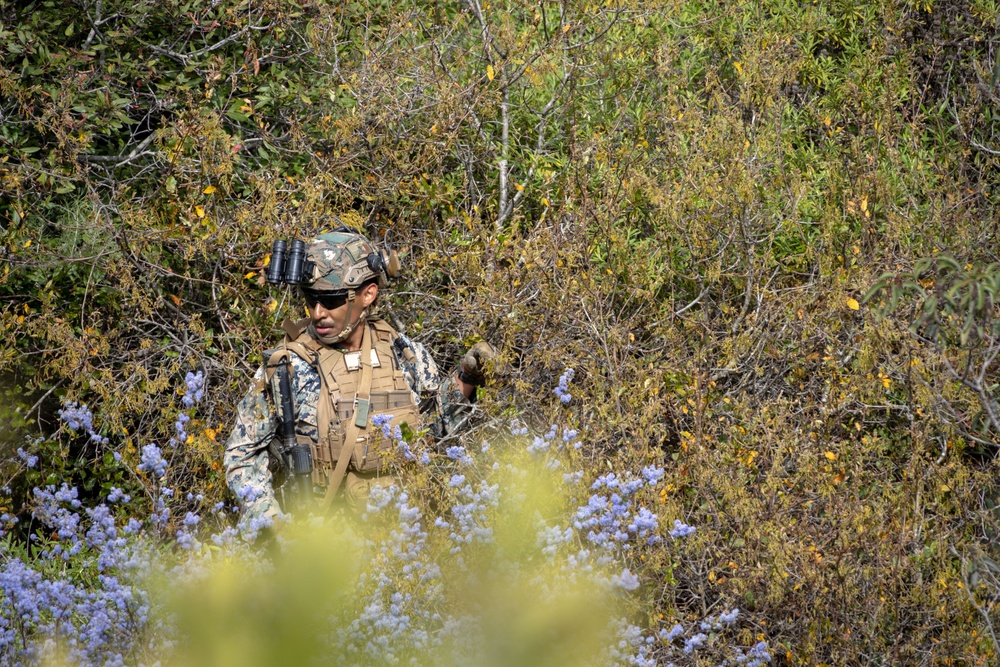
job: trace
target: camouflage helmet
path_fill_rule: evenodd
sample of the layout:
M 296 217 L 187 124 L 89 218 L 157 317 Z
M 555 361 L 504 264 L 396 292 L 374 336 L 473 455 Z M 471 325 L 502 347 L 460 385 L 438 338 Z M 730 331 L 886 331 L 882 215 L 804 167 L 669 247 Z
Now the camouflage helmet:
M 380 287 L 384 287 L 389 277 L 396 277 L 399 272 L 399 261 L 394 251 L 389 253 L 378 250 L 364 237 L 346 228 L 322 234 L 312 240 L 306 247 L 306 259 L 314 264 L 311 277 L 304 278 L 303 286 L 315 291 L 342 291 L 353 290 L 375 278 Z

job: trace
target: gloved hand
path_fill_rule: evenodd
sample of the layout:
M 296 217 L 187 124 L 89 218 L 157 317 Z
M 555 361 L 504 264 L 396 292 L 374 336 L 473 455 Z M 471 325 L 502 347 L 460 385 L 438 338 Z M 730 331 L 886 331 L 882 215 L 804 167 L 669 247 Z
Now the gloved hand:
M 478 342 L 461 359 L 459 367 L 459 377 L 463 382 L 477 387 L 485 384 L 485 375 L 488 363 L 497 355 L 494 350 L 487 342 Z

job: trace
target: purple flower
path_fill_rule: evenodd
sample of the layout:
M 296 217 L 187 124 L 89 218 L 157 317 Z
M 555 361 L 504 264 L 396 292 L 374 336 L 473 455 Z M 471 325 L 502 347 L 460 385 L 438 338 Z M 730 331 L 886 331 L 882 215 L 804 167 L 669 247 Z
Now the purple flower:
M 685 537 L 695 532 L 696 528 L 693 526 L 687 525 L 675 518 L 674 523 L 674 528 L 669 533 L 672 538 L 680 538 Z
M 726 624 L 730 624 L 734 623 L 737 619 L 740 613 L 739 608 L 733 608 L 731 611 L 725 612 L 719 615 L 719 621 Z
M 107 439 L 96 432 L 93 427 L 93 415 L 86 405 L 79 405 L 75 402 L 67 402 L 63 408 L 58 411 L 60 418 L 64 421 L 71 430 L 80 430 L 81 428 L 86 431 L 91 440 L 99 444 L 107 444 Z
M 125 493 L 117 487 L 112 486 L 107 497 L 107 501 L 111 503 L 116 503 L 120 501 L 128 503 L 131 499 L 131 496 Z
M 638 578 L 630 572 L 630 571 L 627 567 L 621 574 L 612 578 L 612 584 L 625 590 L 630 591 L 637 589 L 640 585 Z
M 568 385 L 575 375 L 574 369 L 569 368 L 560 376 L 559 383 L 553 391 L 563 404 L 569 403 L 572 399 L 572 395 L 568 391 Z
M 190 408 L 202 400 L 204 392 L 204 375 L 201 370 L 196 373 L 188 372 L 185 378 L 186 390 L 182 400 L 183 407 Z
M 691 654 L 694 650 L 702 647 L 708 638 L 704 633 L 699 633 L 685 641 L 684 649 L 683 650 L 685 654 Z
M 167 463 L 163 457 L 160 449 L 154 444 L 144 445 L 142 451 L 140 464 L 136 468 L 152 475 L 157 478 L 162 478 L 166 471 Z
M 664 469 L 653 466 L 649 466 L 644 468 L 643 468 L 641 472 L 647 483 L 651 486 L 655 486 L 664 474 Z
M 27 467 L 34 468 L 38 461 L 38 457 L 33 455 L 28 454 L 23 448 L 18 448 L 16 452 L 19 457 L 26 462 Z
M 381 428 L 384 438 L 392 438 L 392 431 L 391 422 L 394 417 L 392 414 L 381 413 L 372 416 L 371 419 L 372 424 L 377 428 Z

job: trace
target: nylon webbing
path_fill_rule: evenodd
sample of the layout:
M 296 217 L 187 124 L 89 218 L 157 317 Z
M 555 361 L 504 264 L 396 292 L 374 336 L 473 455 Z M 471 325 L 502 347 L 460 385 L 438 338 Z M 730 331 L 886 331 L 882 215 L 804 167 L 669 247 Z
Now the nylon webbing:
M 367 429 L 368 409 L 373 373 L 371 361 L 372 339 L 372 332 L 365 321 L 361 349 L 361 374 L 355 399 L 355 418 L 350 424 L 346 432 L 343 446 L 335 468 L 329 480 L 326 494 L 323 501 L 323 511 L 328 513 L 339 488 L 343 481 L 359 437 Z M 360 409 L 364 405 L 364 424 L 358 425 L 361 417 Z

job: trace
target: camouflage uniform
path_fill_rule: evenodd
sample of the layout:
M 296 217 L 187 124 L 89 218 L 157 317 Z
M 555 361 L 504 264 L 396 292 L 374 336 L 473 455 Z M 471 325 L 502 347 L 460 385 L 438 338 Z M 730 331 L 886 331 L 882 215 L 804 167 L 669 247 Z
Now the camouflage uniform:
M 225 448 L 224 465 L 228 484 L 240 500 L 243 508 L 240 524 L 242 530 L 252 533 L 269 524 L 280 512 L 272 482 L 268 446 L 280 427 L 280 401 L 275 401 L 276 383 L 266 383 L 264 366 L 257 371 L 252 388 L 238 406 L 236 422 Z M 418 407 L 433 436 L 439 439 L 455 433 L 465 425 L 473 409 L 475 394 L 471 400 L 464 397 L 457 384 L 454 373 L 443 380 L 439 378 L 437 365 L 424 346 L 399 333 L 393 347 L 397 363 L 402 370 Z M 297 434 L 317 440 L 317 402 L 322 398 L 319 374 L 310 364 L 295 354 L 290 354 L 293 400 L 298 412 L 295 422 Z

